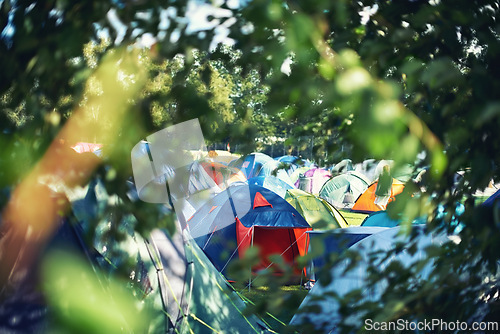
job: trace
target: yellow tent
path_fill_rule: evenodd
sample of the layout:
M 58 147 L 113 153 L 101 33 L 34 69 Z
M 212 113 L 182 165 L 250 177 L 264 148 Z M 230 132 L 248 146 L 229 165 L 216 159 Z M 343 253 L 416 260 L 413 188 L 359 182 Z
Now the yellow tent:
M 325 200 L 314 195 L 298 189 L 288 189 L 285 198 L 288 203 L 289 203 L 300 213 L 313 229 L 318 230 L 325 230 L 339 228 L 343 228 L 348 226 L 347 222 L 340 212 Z

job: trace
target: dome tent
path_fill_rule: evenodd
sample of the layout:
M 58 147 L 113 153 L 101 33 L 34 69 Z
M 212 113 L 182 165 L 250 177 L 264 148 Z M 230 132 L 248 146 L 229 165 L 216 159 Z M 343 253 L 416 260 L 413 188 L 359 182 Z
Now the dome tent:
M 261 186 L 274 192 L 280 196 L 280 197 L 285 198 L 287 190 L 295 188 L 288 183 L 274 176 L 256 176 L 258 177 L 253 177 L 247 180 L 247 184 L 253 184 Z
M 314 230 L 329 230 L 337 228 L 344 228 L 348 226 L 347 222 L 340 212 L 323 199 L 314 195 L 298 189 L 291 189 L 286 192 L 285 199 L 300 213 Z
M 319 196 L 324 199 L 337 208 L 352 208 L 356 199 L 367 189 L 370 183 L 364 175 L 357 172 L 347 172 L 347 173 L 334 176 L 323 185 L 319 192 Z
M 231 167 L 235 167 L 242 171 L 247 179 L 256 176 L 258 176 L 262 168 L 266 163 L 271 162 L 275 163 L 276 162 L 273 158 L 263 153 L 256 152 L 243 156 L 242 156 L 236 160 L 232 161 L 229 165 Z
M 319 168 L 315 167 L 308 170 L 299 176 L 298 180 L 294 183 L 297 188 L 316 195 L 319 194 L 321 187 L 332 177 L 331 172 L 323 168 Z
M 273 254 L 279 254 L 284 262 L 293 266 L 297 257 L 307 253 L 308 241 L 306 232 L 312 228 L 293 207 L 277 194 L 263 187 L 253 184 L 234 184 L 210 200 L 187 221 L 187 227 L 192 236 L 218 270 L 227 275 L 227 266 L 234 258 L 243 257 L 247 249 L 252 245 L 260 247 L 260 263 L 253 268 L 254 272 L 267 268 L 273 264 L 268 257 Z
M 369 213 L 382 210 L 375 203 L 376 196 L 375 194 L 377 187 L 379 181 L 375 181 L 360 195 L 353 205 L 351 210 L 356 212 L 360 212 Z M 392 185 L 390 189 L 390 194 L 389 203 L 395 200 L 395 197 L 403 191 L 405 184 L 398 180 L 393 177 Z
M 136 197 L 148 203 L 169 203 L 171 209 L 175 211 L 177 217 L 176 226 L 177 233 L 170 237 L 167 231 L 155 230 L 151 237 L 142 242 L 140 235 L 133 239 L 141 248 L 138 256 L 152 264 L 148 272 L 155 276 L 157 285 L 155 290 L 161 295 L 161 303 L 153 303 L 162 307 L 159 316 L 166 322 L 162 332 L 189 333 L 206 333 L 226 331 L 243 333 L 267 331 L 265 326 L 260 326 L 257 318 L 245 316 L 242 311 L 243 302 L 235 293 L 228 293 L 229 285 L 225 279 L 211 264 L 186 229 L 186 221 L 182 210 L 187 198 L 191 195 L 189 166 L 198 159 L 191 154 L 193 150 L 201 155 L 207 151 L 200 125 L 196 118 L 161 130 L 147 137 L 147 145 L 138 144 L 133 148 L 131 153 L 135 187 L 137 193 Z

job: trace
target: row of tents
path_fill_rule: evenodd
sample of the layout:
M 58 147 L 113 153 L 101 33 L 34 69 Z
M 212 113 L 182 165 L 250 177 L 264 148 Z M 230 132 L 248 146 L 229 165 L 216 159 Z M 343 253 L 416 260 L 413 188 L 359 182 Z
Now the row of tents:
M 309 231 L 328 230 L 348 227 L 347 222 L 339 210 L 348 208 L 346 198 L 357 198 L 357 201 L 352 200 L 352 210 L 365 213 L 377 211 L 381 209 L 373 204 L 377 182 L 369 183 L 369 179 L 361 173 L 348 169 L 333 177 L 327 170 L 314 165 L 302 166 L 290 164 L 284 165 L 283 158 L 275 159 L 261 153 L 254 153 L 223 162 L 217 160 L 218 153 L 211 153 L 209 157 L 189 164 L 189 196 L 183 197 L 182 214 L 187 218 L 184 226 L 219 271 L 231 280 L 228 270 L 230 263 L 243 257 L 250 246 L 259 247 L 260 262 L 252 267 L 255 274 L 260 271 L 270 269 L 279 270 L 270 259 L 277 254 L 281 257 L 280 261 L 294 267 L 295 272 L 303 274 L 305 279 L 311 279 L 311 274 L 305 269 L 296 267 L 298 258 L 306 254 L 309 248 Z M 391 200 L 403 190 L 403 183 L 395 179 L 392 181 Z M 302 186 L 319 183 L 321 192 L 315 194 L 312 189 Z M 144 143 L 142 147 L 138 146 L 139 154 L 145 155 L 147 148 Z M 299 170 L 306 170 L 297 176 L 297 180 L 293 182 L 294 174 Z

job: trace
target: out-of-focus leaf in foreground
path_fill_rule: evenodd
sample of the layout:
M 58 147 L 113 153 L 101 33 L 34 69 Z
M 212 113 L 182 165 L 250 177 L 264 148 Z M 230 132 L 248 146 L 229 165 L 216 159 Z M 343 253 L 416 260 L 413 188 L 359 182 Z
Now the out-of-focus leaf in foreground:
M 48 255 L 43 264 L 43 289 L 47 299 L 51 313 L 55 317 L 54 324 L 59 332 L 104 334 L 117 333 L 141 333 L 146 332 L 146 327 L 150 320 L 148 314 L 140 310 L 140 305 L 127 288 L 124 282 L 100 279 L 91 266 L 79 257 L 60 251 L 54 251 Z

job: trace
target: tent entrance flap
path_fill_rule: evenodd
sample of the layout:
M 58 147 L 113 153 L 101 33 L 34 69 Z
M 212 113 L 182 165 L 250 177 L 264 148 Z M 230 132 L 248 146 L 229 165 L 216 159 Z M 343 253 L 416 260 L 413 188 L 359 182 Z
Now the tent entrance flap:
M 306 233 L 307 229 L 277 228 L 259 227 L 254 225 L 253 232 L 253 246 L 259 248 L 260 262 L 251 269 L 255 271 L 263 270 L 272 267 L 277 274 L 283 271 L 278 265 L 273 263 L 270 255 L 280 255 L 284 263 L 291 265 L 296 273 L 300 273 L 302 269 L 297 267 L 296 258 L 305 254 L 307 251 L 308 242 L 307 241 L 308 237 Z M 244 256 L 244 251 L 249 247 L 252 237 L 250 232 L 245 235 L 245 240 L 240 247 L 240 257 Z

